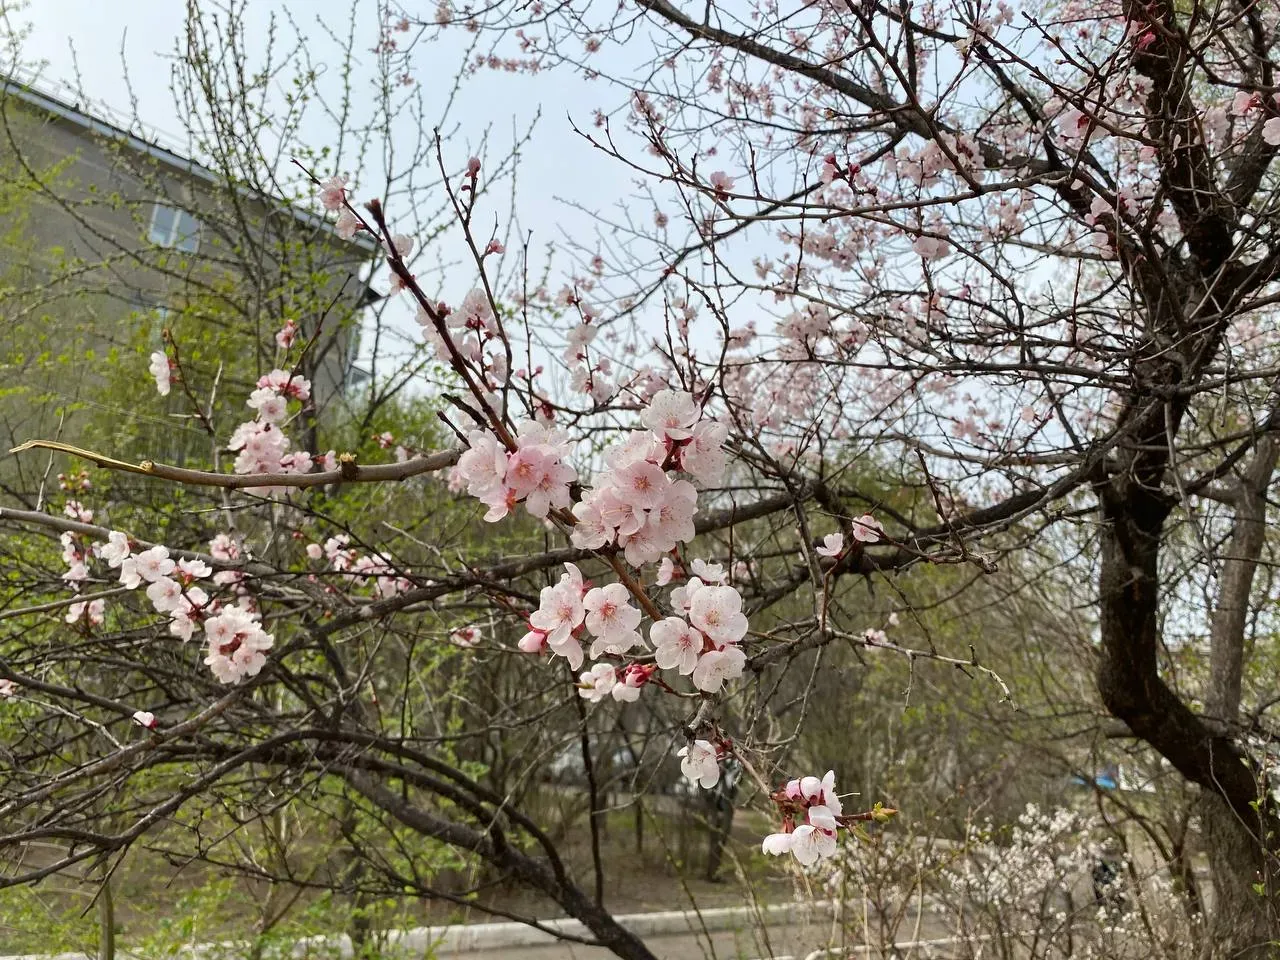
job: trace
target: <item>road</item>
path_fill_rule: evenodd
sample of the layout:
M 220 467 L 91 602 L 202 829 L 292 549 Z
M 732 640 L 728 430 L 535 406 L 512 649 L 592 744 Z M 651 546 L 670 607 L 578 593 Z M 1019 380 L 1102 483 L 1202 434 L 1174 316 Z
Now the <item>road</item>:
M 777 927 L 769 931 L 769 944 L 763 943 L 757 931 L 749 930 L 738 931 L 726 930 L 711 933 L 711 944 L 709 948 L 706 936 L 689 933 L 645 937 L 645 943 L 660 960 L 740 960 L 744 958 L 793 957 L 799 960 L 814 950 L 826 946 L 831 932 L 829 925 Z M 561 942 L 556 944 L 441 954 L 441 960 L 530 960 L 616 960 L 616 955 L 604 949 Z

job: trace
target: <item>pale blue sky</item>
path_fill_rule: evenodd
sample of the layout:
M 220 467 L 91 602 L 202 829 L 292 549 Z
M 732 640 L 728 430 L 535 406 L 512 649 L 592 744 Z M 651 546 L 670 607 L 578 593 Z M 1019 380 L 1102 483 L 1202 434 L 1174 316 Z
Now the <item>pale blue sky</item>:
M 482 71 L 465 84 L 450 115 L 453 133 L 446 145 L 446 157 L 457 166 L 488 135 L 489 156 L 504 156 L 515 137 L 542 111 L 531 142 L 522 153 L 517 169 L 515 209 L 522 232 L 532 231 L 532 249 L 541 250 L 569 235 L 589 243 L 597 226 L 586 210 L 607 210 L 634 189 L 625 167 L 591 148 L 571 132 L 570 119 L 589 129 L 594 108 L 616 105 L 620 94 L 597 84 L 588 84 L 564 70 L 529 76 Z M 179 0 L 36 0 L 18 15 L 33 28 L 22 52 L 26 62 L 40 64 L 40 81 L 48 87 L 78 82 L 97 108 L 107 107 L 117 115 L 135 115 L 159 138 L 185 150 L 185 138 L 170 90 L 170 57 L 184 33 L 185 4 Z M 246 31 L 251 46 L 264 34 L 271 15 L 287 12 L 312 43 L 312 54 L 323 67 L 337 49 L 321 28 L 322 22 L 338 34 L 347 32 L 352 0 L 249 0 L 245 12 Z M 457 68 L 466 53 L 467 34 L 453 31 L 416 51 L 412 64 L 428 126 L 439 121 Z M 377 0 L 357 0 L 357 43 L 361 71 L 352 84 L 361 91 L 376 72 Z M 416 136 L 417 119 L 404 113 L 391 129 L 391 143 L 405 156 Z M 441 293 L 448 298 L 460 297 L 474 282 L 474 275 L 463 266 L 447 272 Z M 505 222 L 512 201 L 510 190 L 491 200 L 486 223 Z M 316 147 L 332 134 L 321 117 L 307 127 L 305 137 Z M 458 262 L 462 249 L 456 237 L 443 241 L 442 259 Z M 331 97 L 339 90 L 335 69 L 318 82 Z M 560 257 L 558 268 L 570 269 L 568 257 Z M 416 329 L 408 322 L 396 324 L 408 331 Z M 405 304 L 403 318 L 412 314 Z

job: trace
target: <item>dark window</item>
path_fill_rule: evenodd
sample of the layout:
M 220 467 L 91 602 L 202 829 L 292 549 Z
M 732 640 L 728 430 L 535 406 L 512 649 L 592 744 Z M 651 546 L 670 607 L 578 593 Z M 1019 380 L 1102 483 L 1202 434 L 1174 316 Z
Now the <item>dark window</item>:
M 157 202 L 153 207 L 153 211 L 148 236 L 151 242 L 160 246 L 171 247 L 187 253 L 194 253 L 198 251 L 200 239 L 200 222 L 185 210 Z

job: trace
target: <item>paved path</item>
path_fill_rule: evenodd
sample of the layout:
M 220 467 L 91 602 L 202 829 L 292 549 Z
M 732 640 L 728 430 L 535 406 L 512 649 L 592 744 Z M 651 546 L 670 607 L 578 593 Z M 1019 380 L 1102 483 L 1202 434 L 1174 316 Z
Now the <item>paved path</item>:
M 660 960 L 743 960 L 747 958 L 776 958 L 789 957 L 801 960 L 812 951 L 826 946 L 830 933 L 829 925 L 817 926 L 776 927 L 769 931 L 769 943 L 765 944 L 755 930 L 738 931 L 728 930 L 712 932 L 710 947 L 705 936 L 690 933 L 645 937 L 645 943 Z M 616 956 L 605 949 L 562 943 L 441 955 L 441 960 L 524 960 L 616 960 Z

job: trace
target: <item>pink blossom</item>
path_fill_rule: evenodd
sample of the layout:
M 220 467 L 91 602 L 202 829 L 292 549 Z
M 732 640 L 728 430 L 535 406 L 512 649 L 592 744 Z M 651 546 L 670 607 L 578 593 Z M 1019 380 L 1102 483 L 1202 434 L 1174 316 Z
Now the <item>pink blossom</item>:
M 705 740 L 696 740 L 681 748 L 677 755 L 681 758 L 681 771 L 689 781 L 706 789 L 714 787 L 721 777 L 716 750 L 713 744 Z
M 127 557 L 120 563 L 120 573 L 119 582 L 128 589 L 135 589 L 141 584 L 141 575 L 138 569 L 137 560 L 133 557 Z
M 538 654 L 543 652 L 547 647 L 547 633 L 531 628 L 518 642 L 518 647 L 522 652 Z
M 672 440 L 683 440 L 692 437 L 691 427 L 698 419 L 699 409 L 690 393 L 663 389 L 654 396 L 641 415 L 641 420 L 659 439 Z
M 287 411 L 287 403 L 284 398 L 271 389 L 265 388 L 259 388 L 251 393 L 246 405 L 256 410 L 259 418 L 267 423 L 278 423 L 285 418 Z
M 291 347 L 298 334 L 298 327 L 292 320 L 288 320 L 285 324 L 275 335 L 275 340 L 279 348 L 288 350 Z
M 723 565 L 718 563 L 711 563 L 700 558 L 695 558 L 691 564 L 691 572 L 705 583 L 723 584 L 726 579 L 726 575 Z
M 745 655 L 738 646 L 729 645 L 722 649 L 705 652 L 699 659 L 692 673 L 691 679 L 698 689 L 711 693 L 718 692 L 726 681 L 738 678 L 742 675 L 745 664 Z
M 139 710 L 134 712 L 132 719 L 134 722 L 147 729 L 154 730 L 157 725 L 157 721 L 153 713 Z
M 166 576 L 162 576 L 150 583 L 147 588 L 146 593 L 156 611 L 162 613 L 177 609 L 182 595 L 181 587 L 178 582 Z
M 571 632 L 583 623 L 586 613 L 582 598 L 584 593 L 581 572 L 574 564 L 565 563 L 566 572 L 557 585 L 545 587 L 541 591 L 539 609 L 533 612 L 529 619 L 530 626 L 546 634 L 548 643 L 553 648 L 570 636 Z
M 482 638 L 482 632 L 478 627 L 468 626 L 454 630 L 450 635 L 450 641 L 457 646 L 467 648 L 473 647 L 479 644 Z
M 124 533 L 117 531 L 110 531 L 108 537 L 108 542 L 94 545 L 94 551 L 99 558 L 105 560 L 112 569 L 118 568 L 121 564 L 130 554 L 128 539 Z
M 791 852 L 793 834 L 788 832 L 768 834 L 762 842 L 762 849 L 764 853 L 776 856 Z
M 149 371 L 155 380 L 157 391 L 161 396 L 167 396 L 171 389 L 171 370 L 168 358 L 163 351 L 155 351 L 150 356 Z
M 589 670 L 580 675 L 578 685 L 578 692 L 581 697 L 591 702 L 597 702 L 606 697 L 617 682 L 615 671 L 611 665 L 604 663 L 596 663 Z
M 807 866 L 835 854 L 837 847 L 836 835 L 808 824 L 802 824 L 793 831 L 790 852 L 801 865 Z
M 133 559 L 138 576 L 142 579 L 150 583 L 166 577 L 174 571 L 176 564 L 169 556 L 168 551 L 164 546 L 158 545 L 136 555 Z
M 66 572 L 62 574 L 62 580 L 69 582 L 77 582 L 82 581 L 88 578 L 88 569 L 84 562 L 76 560 Z
M 467 436 L 468 448 L 460 457 L 455 469 L 466 485 L 467 492 L 478 498 L 502 487 L 507 467 L 507 452 L 500 442 L 490 434 L 480 431 L 474 431 Z
M 189 584 L 195 580 L 207 578 L 211 575 L 212 570 L 203 560 L 195 559 L 180 559 L 177 564 L 177 571 L 182 582 Z
M 683 586 L 674 588 L 671 594 L 671 603 L 674 609 L 681 613 L 688 614 L 693 600 L 697 593 L 705 586 L 699 577 L 690 577 Z
M 64 620 L 71 625 L 85 618 L 90 625 L 101 625 L 105 617 L 105 601 L 99 598 L 91 601 L 82 601 L 71 604 Z
M 640 696 L 641 688 L 647 683 L 654 667 L 633 663 L 628 665 L 618 678 L 618 682 L 611 688 L 610 693 L 614 700 L 618 702 L 637 702 Z
M 582 602 L 585 610 L 585 625 L 592 635 L 606 640 L 635 630 L 641 619 L 641 612 L 630 604 L 630 593 L 622 583 L 612 583 L 605 586 L 591 589 L 585 595 Z
M 344 209 L 335 222 L 334 226 L 335 232 L 339 237 L 349 240 L 353 238 L 355 234 L 362 226 L 360 220 L 354 212 Z
M 414 248 L 415 240 L 413 237 L 403 234 L 396 234 L 391 237 L 390 250 L 396 255 L 402 258 L 408 257 Z M 383 245 L 386 246 L 385 240 Z
M 703 648 L 703 640 L 702 635 L 679 617 L 668 617 L 650 626 L 650 637 L 655 647 L 655 662 L 660 669 L 677 669 L 681 675 L 688 675 L 693 672 Z
M 878 542 L 885 537 L 882 525 L 869 514 L 867 514 L 852 520 L 852 531 L 854 539 L 861 542 Z
M 667 556 L 662 558 L 656 575 L 655 584 L 660 587 L 670 583 L 674 575 L 675 567 L 671 557 Z
M 208 655 L 204 661 L 221 683 L 237 683 L 260 672 L 265 663 L 265 653 L 274 644 L 274 638 L 262 630 L 255 614 L 240 606 L 225 607 L 219 614 L 208 619 L 204 625 L 208 646 Z
M 709 176 L 708 181 L 717 194 L 725 195 L 731 192 L 734 186 L 734 179 L 723 171 L 716 171 Z
M 824 537 L 823 545 L 816 548 L 816 553 L 822 556 L 829 557 L 838 557 L 843 550 L 844 544 L 844 539 L 842 533 L 831 533 Z
M 730 586 L 707 586 L 697 591 L 690 604 L 689 616 L 692 624 L 704 633 L 717 645 L 736 643 L 744 637 L 748 628 L 747 617 L 741 613 L 742 598 L 736 589 Z
M 346 200 L 346 186 L 349 178 L 342 176 L 333 176 L 321 183 L 318 192 L 319 199 L 324 209 L 330 211 L 342 208 Z
M 1275 146 L 1280 146 L 1280 117 L 1273 117 L 1264 123 L 1262 129 L 1262 135 L 1265 142 L 1270 145 Z

